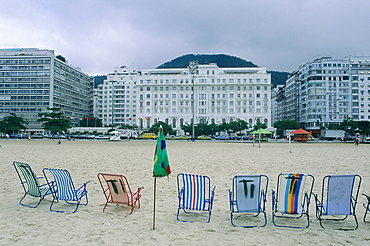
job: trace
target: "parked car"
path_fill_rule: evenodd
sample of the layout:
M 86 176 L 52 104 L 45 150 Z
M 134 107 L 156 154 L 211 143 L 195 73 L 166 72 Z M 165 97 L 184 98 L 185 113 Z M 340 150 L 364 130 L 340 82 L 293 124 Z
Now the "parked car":
M 66 136 L 65 135 L 55 134 L 57 135 L 52 135 L 48 138 L 53 139 L 66 139 Z
M 343 139 L 345 141 L 354 141 L 356 137 L 354 136 L 349 135 L 345 135 Z
M 240 135 L 236 137 L 238 138 L 236 139 L 241 140 L 253 140 L 253 136 L 244 135 Z
M 179 136 L 179 139 L 182 140 L 190 140 L 193 138 L 190 136 Z
M 157 136 L 153 133 L 144 133 L 138 138 L 143 139 L 157 139 Z
M 15 135 L 10 135 L 11 138 L 20 139 L 24 139 L 28 137 L 27 135 L 23 134 L 13 134 Z
M 197 139 L 202 140 L 211 140 L 212 138 L 208 136 L 202 135 L 200 136 L 198 136 Z
M 171 135 L 167 136 L 164 138 L 167 140 L 177 140 L 181 139 L 177 136 Z
M 218 136 L 214 138 L 217 140 L 230 140 L 230 137 L 225 135 L 221 136 Z
M 110 137 L 110 135 L 99 135 L 94 138 L 96 139 L 109 139 Z
M 30 138 L 35 139 L 42 139 L 44 136 L 41 134 L 34 134 L 30 136 L 32 137 Z

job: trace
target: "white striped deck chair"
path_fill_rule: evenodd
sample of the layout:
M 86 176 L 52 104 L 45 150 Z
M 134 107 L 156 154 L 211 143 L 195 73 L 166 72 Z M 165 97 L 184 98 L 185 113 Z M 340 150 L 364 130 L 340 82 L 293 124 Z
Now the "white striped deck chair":
M 185 222 L 194 222 L 193 220 L 189 220 L 181 219 L 184 215 L 179 216 L 181 210 L 186 214 L 192 214 L 200 212 L 206 212 L 208 215 L 207 223 L 209 223 L 211 216 L 214 197 L 215 185 L 211 191 L 210 179 L 208 176 L 189 174 L 185 174 L 181 173 L 177 175 L 177 179 L 178 193 L 179 202 L 177 214 L 177 220 Z
M 52 186 L 50 186 L 53 196 L 53 200 L 50 206 L 50 211 L 57 212 L 70 212 L 75 213 L 78 209 L 79 205 L 87 205 L 88 203 L 87 193 L 86 186 L 90 181 L 87 182 L 77 189 L 76 190 L 69 172 L 67 170 L 61 169 L 48 168 L 44 168 L 43 171 L 45 177 L 49 184 L 51 181 L 55 184 Z M 62 200 L 69 204 L 75 205 L 74 211 L 66 210 L 59 210 L 53 209 L 54 203 L 59 202 L 57 201 Z M 81 201 L 85 196 L 85 203 L 81 203 Z

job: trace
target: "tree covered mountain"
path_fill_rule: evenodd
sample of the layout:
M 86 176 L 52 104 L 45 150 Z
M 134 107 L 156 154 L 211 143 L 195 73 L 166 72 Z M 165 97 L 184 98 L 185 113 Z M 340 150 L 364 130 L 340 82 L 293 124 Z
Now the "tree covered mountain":
M 157 69 L 166 68 L 186 68 L 189 64 L 190 61 L 196 61 L 200 64 L 204 64 L 215 63 L 221 68 L 228 67 L 259 67 L 252 62 L 237 57 L 224 54 L 186 54 L 164 63 L 157 67 Z M 287 79 L 289 74 L 288 72 L 274 71 L 266 71 L 271 74 L 271 81 L 274 88 L 278 85 L 284 85 Z
M 189 64 L 190 61 L 197 61 L 199 65 L 200 64 L 204 64 L 215 63 L 220 67 L 258 67 L 258 66 L 249 61 L 246 61 L 240 58 L 233 56 L 222 54 L 216 54 L 212 55 L 204 54 L 187 54 L 176 58 L 157 67 L 158 69 L 163 68 L 186 68 Z

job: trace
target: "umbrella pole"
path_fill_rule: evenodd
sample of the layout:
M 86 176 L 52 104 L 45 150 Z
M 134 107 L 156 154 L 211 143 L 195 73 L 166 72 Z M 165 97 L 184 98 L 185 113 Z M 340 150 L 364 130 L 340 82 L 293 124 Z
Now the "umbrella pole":
M 158 177 L 154 177 L 154 195 L 153 210 L 153 225 L 152 230 L 155 230 L 155 220 L 156 204 L 156 178 Z
M 261 139 L 261 133 L 259 133 L 259 147 L 260 149 Z
M 288 139 L 289 143 L 289 153 L 291 153 L 291 135 L 289 132 L 288 136 L 289 140 Z

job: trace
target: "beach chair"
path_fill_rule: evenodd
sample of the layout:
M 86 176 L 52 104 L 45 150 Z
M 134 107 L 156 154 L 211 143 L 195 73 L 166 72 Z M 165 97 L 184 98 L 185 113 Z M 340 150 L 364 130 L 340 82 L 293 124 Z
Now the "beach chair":
M 368 202 L 363 203 L 363 205 L 365 209 L 365 213 L 363 219 L 363 220 L 366 224 L 366 217 L 368 212 L 370 212 L 370 196 L 369 196 L 365 194 L 362 194 L 366 197 L 367 201 Z
M 108 203 L 114 203 L 118 205 L 126 205 L 132 207 L 129 215 L 131 215 L 137 203 L 140 209 L 140 200 L 141 196 L 140 191 L 145 187 L 141 187 L 134 193 L 132 193 L 130 186 L 126 177 L 122 175 L 101 173 L 99 172 L 97 176 L 104 194 L 106 201 L 103 209 L 103 213 Z
M 361 176 L 357 175 L 328 175 L 323 178 L 321 198 L 319 199 L 317 194 L 314 194 L 316 202 L 316 216 L 319 221 L 322 228 L 324 228 L 323 221 L 341 221 L 346 220 L 348 216 L 353 215 L 355 222 L 355 226 L 350 228 L 338 228 L 344 230 L 356 230 L 358 227 L 358 223 L 355 211 L 356 209 L 358 195 L 361 184 Z
M 231 223 L 234 227 L 243 227 L 247 228 L 256 227 L 264 227 L 267 223 L 266 211 L 265 207 L 266 201 L 266 194 L 269 180 L 267 176 L 263 175 L 238 175 L 234 177 L 232 183 L 232 190 L 229 190 L 230 213 L 230 217 Z M 260 215 L 261 212 L 264 218 L 264 222 L 260 225 L 256 224 L 256 225 L 247 224 L 236 225 L 233 220 L 238 221 L 246 216 L 256 217 Z M 240 216 L 237 217 L 233 214 L 237 214 Z
M 208 176 L 189 174 L 185 174 L 181 173 L 177 175 L 178 198 L 179 200 L 177 213 L 176 217 L 178 221 L 187 222 L 194 222 L 200 220 L 192 215 L 196 215 L 196 217 L 201 214 L 207 214 L 207 218 L 206 223 L 210 222 L 213 204 L 214 199 L 214 195 L 216 186 L 211 190 L 210 178 Z M 185 216 L 188 220 L 181 219 Z M 180 214 L 181 209 L 184 213 Z
M 277 187 L 277 191 L 272 190 L 272 221 L 275 226 L 302 229 L 308 228 L 310 224 L 309 209 L 310 200 L 314 183 L 314 176 L 307 174 L 282 173 L 278 175 Z M 304 224 L 302 224 L 304 219 L 306 219 Z
M 46 168 L 43 169 L 44 176 L 48 182 L 49 186 L 52 191 L 53 198 L 52 202 L 50 206 L 50 211 L 55 212 L 70 212 L 75 213 L 78 209 L 80 205 L 88 205 L 88 200 L 86 186 L 90 181 L 85 183 L 76 190 L 69 172 L 66 170 L 62 169 Z M 61 200 L 64 201 L 68 204 L 75 205 L 74 210 L 69 209 L 65 210 L 65 209 L 61 210 L 61 208 L 53 209 L 53 205 Z M 81 202 L 84 197 L 85 202 L 81 204 Z M 59 207 L 63 207 L 60 204 Z
M 14 160 L 13 165 L 19 178 L 24 191 L 24 196 L 20 199 L 19 204 L 25 206 L 32 208 L 36 208 L 46 196 L 51 194 L 51 191 L 48 185 L 49 184 L 44 184 L 40 185 L 39 183 L 39 179 L 45 178 L 43 177 L 37 177 L 29 165 L 25 163 L 15 161 Z M 30 197 L 37 198 L 38 200 L 36 205 L 32 205 L 25 203 L 23 203 L 23 201 L 26 197 Z

